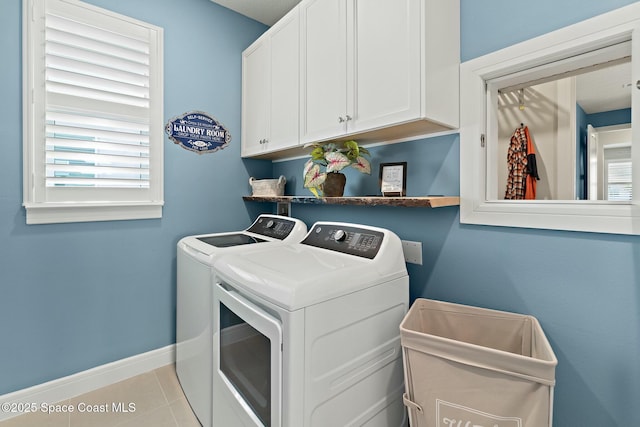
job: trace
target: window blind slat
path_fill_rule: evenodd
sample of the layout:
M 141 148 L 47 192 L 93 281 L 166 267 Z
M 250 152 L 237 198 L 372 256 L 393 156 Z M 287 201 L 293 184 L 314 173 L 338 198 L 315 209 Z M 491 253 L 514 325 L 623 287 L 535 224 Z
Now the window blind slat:
M 69 95 L 78 98 L 78 104 L 81 104 L 85 100 L 95 100 L 136 107 L 149 108 L 149 101 L 147 99 L 109 92 L 76 86 L 67 85 L 53 82 L 47 82 L 47 96 L 51 93 L 65 95 Z
M 143 53 L 149 53 L 149 43 L 145 40 L 139 39 L 100 28 L 95 26 L 82 23 L 75 20 L 62 17 L 50 12 L 46 14 L 45 23 L 47 29 L 52 33 L 56 31 L 67 33 L 77 36 L 81 36 L 85 39 L 106 42 L 116 46 L 124 46 L 131 51 L 137 51 Z
M 46 65 L 47 69 L 64 71 L 112 80 L 127 83 L 131 85 L 145 87 L 149 87 L 149 77 L 136 72 L 128 71 L 121 69 L 115 69 L 111 67 L 107 67 L 90 63 L 83 62 L 73 59 L 66 58 L 53 55 L 48 55 Z
M 78 152 L 91 154 L 95 153 L 100 154 L 118 156 L 130 156 L 149 157 L 149 147 L 141 145 L 130 145 L 106 143 L 94 141 L 88 144 L 79 145 L 78 140 L 59 138 L 47 138 L 46 143 L 46 151 L 74 152 Z
M 46 172 L 48 177 L 53 177 L 80 176 L 88 178 L 109 179 L 120 179 L 139 180 L 148 179 L 149 169 L 139 169 L 115 167 L 78 165 L 74 164 L 60 165 L 54 165 L 46 164 Z
M 47 121 L 60 125 L 72 126 L 81 123 L 82 127 L 107 130 L 119 130 L 124 132 L 148 134 L 148 125 L 146 121 L 123 120 L 118 118 L 111 118 L 103 116 L 99 117 L 86 114 L 76 113 L 68 113 L 56 111 L 47 111 Z
M 140 169 L 149 169 L 149 164 L 148 157 L 123 156 L 119 156 L 99 154 L 90 154 L 81 152 L 61 151 L 53 150 L 55 151 L 48 151 L 46 155 L 46 163 L 50 165 L 84 165 L 102 167 L 114 167 Z
M 77 61 L 81 63 L 91 64 L 109 69 L 120 70 L 144 76 L 149 76 L 149 66 L 143 63 L 135 62 L 122 58 L 105 55 L 99 52 L 86 51 L 74 48 L 69 46 L 53 43 L 46 45 L 46 52 L 47 58 L 52 57 L 56 57 L 69 59 Z
M 99 142 L 108 142 L 117 144 L 140 145 L 148 145 L 149 138 L 148 135 L 143 135 L 120 132 L 95 129 L 66 126 L 61 126 L 50 124 L 46 126 L 47 137 L 54 138 L 77 139 L 79 143 L 86 145 L 86 142 L 98 141 Z
M 48 178 L 46 183 L 47 187 L 82 187 L 105 188 L 149 188 L 149 181 L 139 181 L 119 180 L 115 179 L 111 180 L 87 179 L 77 178 Z
M 74 88 L 82 88 L 91 89 L 107 93 L 122 95 L 135 98 L 149 99 L 149 88 L 144 86 L 133 85 L 126 82 L 91 76 L 90 75 L 47 68 L 46 75 L 46 87 L 48 88 L 50 83 L 59 83 L 58 89 L 65 87 Z
M 60 93 L 48 92 L 46 101 L 47 105 L 47 112 L 67 112 L 73 114 L 110 117 L 123 117 L 145 123 L 149 123 L 149 110 L 148 106 L 125 104 L 92 98 L 78 97 L 71 95 Z

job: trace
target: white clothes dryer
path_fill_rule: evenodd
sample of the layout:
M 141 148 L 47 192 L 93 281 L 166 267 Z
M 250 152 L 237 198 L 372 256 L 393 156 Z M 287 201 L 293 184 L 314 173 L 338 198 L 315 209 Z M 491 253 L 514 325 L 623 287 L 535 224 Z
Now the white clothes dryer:
M 242 231 L 219 233 L 184 237 L 177 243 L 177 304 L 176 327 L 176 372 L 186 397 L 198 419 L 204 427 L 211 427 L 212 399 L 212 347 L 213 343 L 212 330 L 212 278 L 214 274 L 212 267 L 215 260 L 223 254 L 238 253 L 254 246 L 267 248 L 289 242 L 300 242 L 307 233 L 307 227 L 303 222 L 297 219 L 275 215 L 260 215 L 250 227 Z
M 402 400 L 404 385 L 399 326 L 409 307 L 409 282 L 400 239 L 389 230 L 361 225 L 317 221 L 302 242 L 282 245 L 267 251 L 257 246 L 246 251 L 221 257 L 214 264 L 216 279 L 213 292 L 214 365 L 213 369 L 214 413 L 216 426 L 270 427 L 357 426 L 401 427 L 407 425 L 407 416 Z

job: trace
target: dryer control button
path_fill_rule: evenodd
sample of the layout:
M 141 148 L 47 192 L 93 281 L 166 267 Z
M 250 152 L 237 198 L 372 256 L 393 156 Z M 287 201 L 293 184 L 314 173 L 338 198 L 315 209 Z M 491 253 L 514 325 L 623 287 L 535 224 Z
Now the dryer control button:
M 273 228 L 275 224 L 275 222 L 273 220 L 269 220 L 266 225 L 266 228 Z
M 334 240 L 338 242 L 341 242 L 345 240 L 347 236 L 347 233 L 343 230 L 337 230 L 334 235 Z

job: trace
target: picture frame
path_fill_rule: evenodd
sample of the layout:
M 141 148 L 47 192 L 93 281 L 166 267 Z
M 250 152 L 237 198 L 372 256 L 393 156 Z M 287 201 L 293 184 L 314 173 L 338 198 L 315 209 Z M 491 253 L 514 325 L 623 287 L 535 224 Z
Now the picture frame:
M 402 197 L 406 196 L 407 164 L 407 162 L 396 162 L 392 163 L 380 163 L 379 174 L 380 190 L 383 197 Z

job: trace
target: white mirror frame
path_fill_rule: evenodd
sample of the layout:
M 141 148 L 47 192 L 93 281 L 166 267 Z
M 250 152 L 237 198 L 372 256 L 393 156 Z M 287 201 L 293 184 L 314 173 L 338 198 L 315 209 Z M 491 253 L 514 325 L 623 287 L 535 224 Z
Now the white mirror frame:
M 460 194 L 461 198 L 460 223 L 516 227 L 640 235 L 640 103 L 640 90 L 635 88 L 640 72 L 640 2 L 613 11 L 463 63 L 460 67 L 461 110 L 460 115 Z M 631 40 L 632 59 L 632 154 L 633 174 L 632 203 L 622 202 L 576 200 L 506 200 L 488 199 L 488 187 L 496 183 L 496 171 L 487 168 L 489 157 L 494 155 L 497 131 L 491 128 L 489 105 L 497 106 L 486 83 L 518 74 L 532 77 L 544 69 L 560 67 L 572 62 L 569 58 L 623 42 Z

